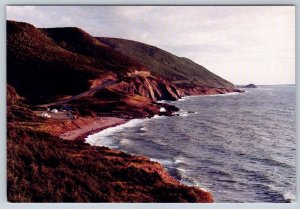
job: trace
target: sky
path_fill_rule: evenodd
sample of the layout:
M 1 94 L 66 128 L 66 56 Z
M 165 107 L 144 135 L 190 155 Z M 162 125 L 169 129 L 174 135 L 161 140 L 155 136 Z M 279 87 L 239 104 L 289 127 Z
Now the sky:
M 186 57 L 203 66 L 214 73 L 236 84 L 295 84 L 295 7 L 291 6 L 7 6 L 7 19 L 31 23 L 37 27 L 79 27 L 95 37 L 113 37 L 133 40 L 153 45 L 170 52 L 180 57 Z

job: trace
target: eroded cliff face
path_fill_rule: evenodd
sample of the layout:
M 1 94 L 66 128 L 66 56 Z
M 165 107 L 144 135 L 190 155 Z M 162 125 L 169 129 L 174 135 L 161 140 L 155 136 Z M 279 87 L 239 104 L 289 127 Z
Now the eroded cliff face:
M 152 74 L 148 71 L 134 71 L 136 72 L 132 72 L 128 73 L 127 77 L 124 77 L 121 82 L 116 85 L 114 85 L 111 89 L 123 91 L 124 93 L 135 94 L 143 96 L 150 98 L 154 101 L 161 100 L 176 100 L 180 98 L 179 94 L 176 87 L 173 84 L 162 78 L 157 78 L 151 75 Z

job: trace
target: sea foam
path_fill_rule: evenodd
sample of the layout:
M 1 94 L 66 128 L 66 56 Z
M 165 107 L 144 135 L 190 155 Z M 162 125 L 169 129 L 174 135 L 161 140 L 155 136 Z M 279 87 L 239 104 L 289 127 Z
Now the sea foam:
M 116 133 L 119 133 L 123 131 L 124 129 L 129 128 L 135 127 L 139 124 L 146 122 L 153 119 L 161 119 L 166 117 L 167 116 L 163 116 L 155 115 L 155 116 L 151 118 L 137 119 L 133 119 L 129 121 L 126 123 L 112 127 L 107 128 L 97 133 L 90 135 L 85 138 L 85 142 L 86 142 L 91 145 L 96 146 L 106 146 L 112 148 L 117 148 L 119 147 L 115 146 L 113 141 L 111 137 L 113 135 Z M 139 130 L 147 130 L 146 128 L 142 128 Z

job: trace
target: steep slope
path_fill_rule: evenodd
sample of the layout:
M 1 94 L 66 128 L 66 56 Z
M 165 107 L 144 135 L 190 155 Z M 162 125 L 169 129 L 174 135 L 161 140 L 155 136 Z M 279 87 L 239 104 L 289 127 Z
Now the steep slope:
M 62 48 L 55 44 L 53 40 L 39 30 L 30 24 L 8 21 L 7 24 L 7 65 L 8 69 L 7 74 L 7 79 L 8 83 L 15 87 L 20 94 L 28 99 L 37 99 L 38 96 L 42 97 L 69 94 L 75 94 L 89 88 L 88 80 L 93 78 L 103 71 L 103 68 L 97 60 L 73 53 Z
M 233 84 L 212 73 L 202 66 L 186 58 L 178 57 L 157 47 L 134 41 L 122 39 L 112 38 L 103 38 L 99 37 L 101 38 L 96 38 L 105 44 L 136 60 L 142 64 L 150 70 L 154 75 L 161 76 L 165 78 L 170 79 L 176 86 L 186 88 L 198 86 L 212 87 L 217 88 L 234 88 Z
M 154 78 L 148 70 L 136 61 L 107 46 L 101 42 L 80 29 L 76 28 L 67 28 L 39 29 L 29 24 L 11 21 L 7 21 L 7 44 L 8 84 L 14 86 L 20 94 L 31 104 L 53 102 L 71 96 L 79 94 L 103 83 L 108 80 L 122 81 L 126 80 L 130 86 L 136 80 L 144 80 L 139 83 L 146 86 L 140 86 L 132 92 L 135 94 L 150 97 L 154 100 L 159 99 L 175 99 L 179 98 L 178 94 L 172 84 L 161 78 Z M 146 80 L 155 80 L 155 86 L 151 88 L 151 82 L 142 82 Z M 157 91 L 156 96 L 153 96 L 152 88 Z M 124 91 L 120 90 L 115 88 L 114 91 Z
M 115 50 L 109 47 L 86 32 L 79 28 L 73 27 L 68 27 L 64 28 L 45 28 L 40 30 L 43 32 L 49 37 L 58 45 L 63 48 L 74 53 L 94 58 L 101 62 L 104 67 L 106 71 L 113 71 L 120 74 L 124 71 L 128 71 L 141 69 L 144 67 L 137 62 Z

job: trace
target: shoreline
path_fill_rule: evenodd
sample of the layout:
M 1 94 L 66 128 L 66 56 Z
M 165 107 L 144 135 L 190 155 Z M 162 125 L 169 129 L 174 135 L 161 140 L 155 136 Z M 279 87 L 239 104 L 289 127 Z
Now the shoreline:
M 128 122 L 130 120 L 128 119 L 121 118 L 115 117 L 95 117 L 95 120 L 91 123 L 84 126 L 82 126 L 77 129 L 68 131 L 63 133 L 59 135 L 60 138 L 64 140 L 77 141 L 84 141 L 85 138 L 90 135 L 96 133 L 100 132 L 106 129 L 111 127 L 115 127 L 119 125 L 121 125 Z
M 116 127 L 124 124 L 129 122 L 133 119 L 146 119 L 144 118 L 137 118 L 125 119 L 114 116 L 112 117 L 97 117 L 95 118 L 100 118 L 100 120 L 104 118 L 110 118 L 113 120 L 121 120 L 113 123 L 101 125 L 97 123 L 96 127 L 93 127 L 91 130 L 92 125 L 88 125 L 85 127 L 90 127 L 88 131 L 84 131 L 82 127 L 81 128 L 66 132 L 61 134 L 59 137 L 65 140 L 80 141 L 85 141 L 85 137 L 86 138 L 90 135 L 96 134 L 101 132 L 109 128 Z M 186 98 L 200 96 L 202 97 L 207 96 L 224 96 L 240 94 L 246 92 L 244 91 L 233 91 L 222 94 L 223 93 L 221 93 L 202 95 L 204 94 L 196 95 L 186 95 L 175 101 L 184 101 Z M 60 136 L 71 134 L 72 136 L 72 132 L 80 132 L 80 134 L 74 134 L 73 137 L 66 137 L 64 138 Z M 167 100 L 160 100 L 156 102 L 159 103 L 167 103 Z M 152 118 L 158 115 L 154 115 L 149 118 Z M 181 111 L 180 110 L 180 108 L 179 111 L 175 111 L 177 112 Z M 98 121 L 94 121 L 94 123 L 96 122 Z M 171 115 L 174 116 L 176 115 Z
M 85 141 L 85 138 L 89 136 L 90 135 L 101 132 L 102 131 L 109 128 L 116 127 L 129 122 L 131 120 L 127 119 L 129 120 L 125 120 L 122 122 L 116 123 L 112 125 L 108 125 L 94 129 L 88 132 L 86 132 L 80 135 L 73 140 L 75 141 Z
M 131 118 L 129 119 L 121 118 L 117 116 L 105 116 L 103 117 L 100 116 L 96 117 L 92 117 L 90 123 L 86 125 L 75 125 L 78 127 L 77 129 L 69 130 L 65 132 L 61 132 L 58 136 L 64 140 L 79 141 L 83 141 L 86 137 L 95 133 L 98 133 L 108 128 L 115 127 L 123 124 L 128 122 L 132 119 L 144 119 L 142 118 Z M 238 89 L 233 88 L 235 89 L 227 89 L 220 91 L 210 91 L 203 93 L 195 93 L 182 95 L 181 98 L 180 98 L 175 101 L 179 101 L 187 99 L 188 97 L 203 96 L 222 96 L 233 95 L 237 94 L 244 93 L 245 91 Z M 167 100 L 159 100 L 155 102 L 161 105 L 162 106 L 168 102 Z M 166 116 L 173 116 L 173 113 L 176 112 L 180 111 L 179 107 L 178 110 L 170 109 L 171 114 L 166 114 Z M 154 117 L 156 115 L 151 115 L 150 118 Z M 165 115 L 162 111 L 160 115 Z M 146 118 L 148 117 L 143 117 Z
M 73 140 L 78 141 L 82 141 L 92 146 L 102 146 L 107 147 L 104 145 L 93 145 L 87 142 L 86 141 L 85 139 L 89 136 L 100 133 L 105 130 L 111 128 L 121 126 L 131 121 L 133 119 L 125 119 L 121 122 L 115 123 L 111 125 L 105 125 L 95 129 L 92 131 L 85 132 L 78 136 Z M 200 95 L 187 95 L 175 101 L 180 101 L 180 100 L 184 101 L 186 98 L 200 96 L 200 97 L 207 96 L 226 96 L 239 94 L 244 92 L 227 92 L 229 93 L 222 94 L 218 94 Z M 157 101 L 157 103 L 167 103 L 167 101 L 165 100 L 159 100 L 161 101 Z M 121 151 L 127 153 L 127 152 L 121 150 L 108 147 L 110 149 L 116 150 L 117 151 Z M 202 190 L 206 190 L 204 188 L 198 187 L 195 185 L 191 185 L 194 187 L 196 187 Z M 162 165 L 164 164 L 162 163 L 157 161 L 153 161 Z M 152 161 L 149 157 L 142 155 L 140 156 L 148 158 Z M 146 118 L 133 118 L 142 120 Z M 158 115 L 154 115 L 149 118 L 153 118 Z M 177 179 L 172 176 L 170 174 L 170 176 L 176 180 Z M 181 184 L 185 185 L 185 184 L 179 181 Z M 179 109 L 178 113 L 180 111 Z M 129 153 L 127 154 L 132 154 L 130 153 Z
M 78 129 L 66 132 L 58 136 L 64 140 L 67 140 L 80 141 L 90 146 L 102 147 L 106 147 L 111 150 L 116 151 L 120 151 L 133 156 L 139 157 L 139 156 L 150 160 L 150 163 L 151 162 L 159 164 L 165 173 L 166 173 L 165 178 L 170 179 L 176 182 L 180 185 L 184 186 L 189 186 L 184 183 L 179 180 L 178 180 L 173 176 L 168 173 L 163 164 L 163 163 L 156 161 L 151 160 L 152 159 L 148 157 L 143 155 L 138 155 L 132 154 L 122 150 L 116 149 L 111 148 L 104 145 L 93 145 L 89 143 L 85 140 L 88 136 L 99 133 L 107 129 L 120 126 L 129 122 L 133 119 L 146 119 L 144 118 L 135 118 L 129 119 L 119 118 L 115 116 L 113 117 L 95 117 L 95 121 L 92 122 L 92 123 Z M 188 187 L 191 187 L 199 190 L 200 191 L 210 195 L 211 201 L 213 201 L 213 193 L 208 190 L 205 188 L 200 187 L 196 185 L 191 185 Z M 213 96 L 210 94 L 208 95 L 187 95 L 182 97 L 183 101 L 185 97 L 195 96 Z M 230 95 L 235 92 L 227 92 L 229 93 L 221 94 L 212 94 L 217 96 L 219 95 L 223 95 L 225 96 L 226 94 Z M 157 103 L 166 103 L 166 101 L 157 101 Z M 99 120 L 103 122 L 103 118 L 106 118 L 102 124 L 99 124 Z M 151 118 L 155 117 L 157 115 L 152 115 Z M 65 138 L 68 136 L 68 139 Z M 65 136 L 65 137 L 61 137 L 61 136 Z M 238 92 L 241 93 L 243 92 Z M 176 112 L 178 111 L 173 111 Z

